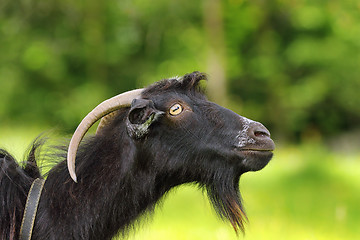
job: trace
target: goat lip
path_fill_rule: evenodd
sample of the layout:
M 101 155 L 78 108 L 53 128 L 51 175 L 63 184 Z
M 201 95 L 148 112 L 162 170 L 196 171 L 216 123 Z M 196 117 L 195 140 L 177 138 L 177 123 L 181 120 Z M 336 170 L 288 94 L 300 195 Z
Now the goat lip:
M 243 172 L 253 171 L 257 171 L 263 169 L 269 162 L 272 159 L 273 155 L 273 151 L 274 149 L 269 146 L 246 146 L 248 147 L 241 148 L 237 148 L 235 149 L 236 155 L 240 161 L 239 163 Z
M 243 149 L 237 149 L 237 151 L 244 152 L 272 152 L 275 150 L 273 149 L 265 149 L 249 148 L 245 148 Z
M 272 141 L 268 143 L 256 144 L 249 144 L 248 146 L 244 146 L 240 147 L 241 146 L 235 146 L 235 150 L 241 152 L 273 152 L 275 149 L 275 145 Z
M 235 151 L 237 154 L 243 157 L 245 156 L 249 157 L 250 156 L 273 156 L 273 153 L 274 149 L 258 148 L 236 148 Z

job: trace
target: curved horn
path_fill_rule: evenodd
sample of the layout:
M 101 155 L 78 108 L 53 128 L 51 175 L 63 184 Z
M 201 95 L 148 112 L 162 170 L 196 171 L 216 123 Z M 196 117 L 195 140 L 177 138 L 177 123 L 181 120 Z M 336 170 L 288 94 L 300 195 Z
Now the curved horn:
M 131 105 L 132 100 L 141 96 L 142 89 L 138 89 L 130 91 L 118 95 L 107 100 L 101 103 L 96 107 L 81 121 L 73 135 L 69 145 L 67 157 L 67 164 L 69 173 L 72 179 L 77 183 L 77 179 L 75 171 L 75 160 L 78 147 L 82 139 L 90 127 L 98 120 L 104 116 L 123 107 L 127 107 Z

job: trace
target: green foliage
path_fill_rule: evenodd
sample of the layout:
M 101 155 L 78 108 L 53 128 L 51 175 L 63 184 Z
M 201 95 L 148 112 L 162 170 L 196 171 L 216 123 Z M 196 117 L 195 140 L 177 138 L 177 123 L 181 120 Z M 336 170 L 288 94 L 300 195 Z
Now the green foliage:
M 360 107 L 360 98 L 356 97 L 360 84 L 360 72 L 357 66 L 360 61 L 359 53 L 360 33 L 359 4 L 355 1 L 248 1 L 244 2 L 228 1 L 226 7 L 227 44 L 229 59 L 229 84 L 232 96 L 241 96 L 240 103 L 245 113 L 260 119 L 281 135 L 291 137 L 300 137 L 305 131 L 316 131 L 327 136 L 338 133 L 343 130 L 359 127 Z M 234 97 L 234 101 L 239 101 L 238 97 Z
M 195 45 L 201 45 L 201 28 L 195 24 L 201 17 L 193 7 L 196 2 L 189 4 L 162 1 L 155 4 L 144 1 L 110 1 L 104 2 L 93 0 L 84 2 L 64 1 L 14 1 L 6 0 L 1 3 L 0 14 L 0 93 L 0 114 L 2 122 L 7 119 L 22 121 L 29 119 L 39 124 L 43 123 L 61 125 L 67 130 L 75 128 L 80 119 L 94 106 L 102 100 L 120 92 L 151 83 L 168 76 L 200 69 L 197 51 L 202 50 Z
M 96 0 L 82 1 L 66 1 L 51 0 L 47 1 L 3 0 L 0 5 L 0 121 L 7 124 L 11 121 L 60 126 L 67 132 L 71 132 L 83 116 L 99 102 L 120 92 L 143 86 L 163 78 L 187 73 L 196 70 L 209 71 L 208 56 L 211 41 L 208 37 L 204 16 L 213 14 L 204 10 L 204 1 L 157 1 L 131 0 L 119 1 L 111 0 L 104 2 Z M 225 70 L 227 77 L 228 99 L 231 107 L 242 114 L 265 123 L 275 135 L 297 140 L 311 132 L 320 135 L 329 136 L 360 127 L 360 99 L 357 94 L 360 87 L 360 32 L 359 5 L 356 0 L 342 1 L 308 1 L 304 0 L 286 1 L 275 0 L 261 1 L 221 0 L 224 30 Z

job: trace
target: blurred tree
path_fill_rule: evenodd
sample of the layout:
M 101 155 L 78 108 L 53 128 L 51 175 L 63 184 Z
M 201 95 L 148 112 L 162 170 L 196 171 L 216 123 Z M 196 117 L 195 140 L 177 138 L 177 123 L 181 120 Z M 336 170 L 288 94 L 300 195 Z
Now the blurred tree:
M 204 2 L 204 14 L 204 26 L 209 45 L 208 48 L 208 55 L 207 53 L 208 63 L 207 72 L 213 80 L 209 82 L 208 87 L 208 91 L 211 99 L 221 105 L 226 105 L 227 100 L 226 87 L 226 56 L 225 49 L 226 49 L 224 37 L 223 14 L 223 9 L 221 0 L 209 0 Z

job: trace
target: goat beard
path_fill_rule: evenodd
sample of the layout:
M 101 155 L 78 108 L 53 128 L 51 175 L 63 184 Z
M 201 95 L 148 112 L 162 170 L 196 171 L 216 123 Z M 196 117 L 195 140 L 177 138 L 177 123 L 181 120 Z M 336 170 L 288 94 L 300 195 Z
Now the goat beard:
M 230 175 L 225 174 L 225 177 L 220 177 L 213 182 L 209 183 L 205 186 L 208 196 L 217 214 L 224 220 L 229 220 L 235 231 L 237 235 L 240 231 L 244 234 L 244 225 L 248 220 L 242 204 L 242 199 L 239 190 L 239 184 L 240 174 L 234 177 L 231 173 Z

